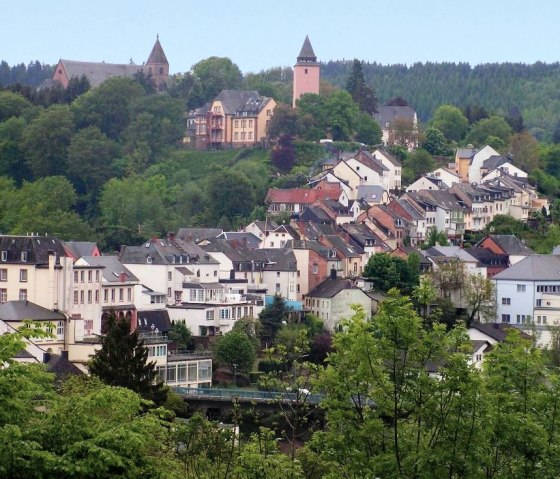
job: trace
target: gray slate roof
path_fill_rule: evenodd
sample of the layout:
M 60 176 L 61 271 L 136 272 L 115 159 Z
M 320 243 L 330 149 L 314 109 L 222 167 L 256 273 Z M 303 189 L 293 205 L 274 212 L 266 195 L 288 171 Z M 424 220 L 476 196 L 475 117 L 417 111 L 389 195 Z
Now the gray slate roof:
M 0 319 L 7 321 L 39 320 L 46 321 L 58 321 L 65 320 L 65 315 L 45 308 L 29 301 L 8 301 L 8 302 L 0 304 Z
M 529 248 L 518 238 L 514 235 L 489 235 L 489 237 L 495 241 L 507 254 L 511 255 L 526 256 L 535 254 L 530 248 Z
M 488 170 L 492 170 L 504 164 L 510 162 L 511 164 L 511 159 L 506 156 L 502 155 L 495 155 L 488 158 L 488 159 L 483 162 L 483 168 L 484 168 Z
M 493 280 L 509 280 L 532 281 L 560 281 L 560 257 L 553 255 L 530 255 L 520 261 L 494 276 Z
M 108 79 L 114 77 L 131 77 L 142 70 L 142 66 L 134 64 L 116 64 L 101 62 L 90 62 L 76 61 L 61 59 L 64 70 L 69 78 L 76 77 L 80 78 L 83 74 L 87 77 L 92 88 L 96 87 Z
M 246 112 L 250 115 L 257 115 L 268 102 L 270 98 L 261 96 L 257 91 L 227 90 L 222 90 L 215 99 L 220 101 L 222 105 L 224 114 L 230 115 L 234 115 L 241 112 Z
M 127 268 L 123 265 L 117 256 L 108 255 L 106 256 L 82 256 L 82 259 L 92 266 L 103 266 L 102 275 L 104 280 L 110 283 L 115 282 L 120 282 L 120 274 L 125 273 L 125 281 L 139 281 L 139 279 Z
M 307 63 L 312 62 L 316 62 L 317 58 L 315 54 L 307 34 L 305 39 L 300 52 L 297 58 L 298 62 L 302 61 Z
M 326 298 L 331 298 L 335 296 L 343 290 L 348 289 L 360 289 L 352 285 L 352 281 L 348 279 L 332 279 L 328 278 L 317 286 L 311 291 L 305 297 Z
M 473 328 L 489 336 L 499 342 L 505 341 L 508 331 L 512 329 L 516 329 L 515 327 L 509 324 L 505 323 L 483 323 L 475 322 L 471 324 L 471 328 Z M 521 336 L 525 339 L 529 339 L 532 337 L 526 333 L 521 330 Z
M 185 228 L 180 228 L 177 233 L 177 238 L 184 241 L 193 241 L 198 244 L 200 241 L 207 240 L 215 238 L 221 234 L 223 230 L 220 228 L 206 228 L 189 227 Z
M 146 311 L 138 311 L 137 315 L 138 317 L 138 330 L 142 333 L 152 333 L 152 323 L 154 326 L 154 330 L 157 329 L 161 333 L 166 334 L 171 328 L 171 322 L 167 310 L 163 309 L 158 310 Z
M 159 40 L 159 36 L 158 36 L 150 54 L 146 63 L 149 64 L 164 64 L 169 65 L 165 54 Z
M 394 120 L 399 119 L 404 119 L 410 121 L 414 121 L 416 113 L 410 106 L 380 106 L 378 112 L 373 115 L 375 120 L 379 123 L 382 129 L 385 129 L 387 123 L 391 124 Z
M 54 237 L 22 236 L 7 236 L 0 236 L 0 251 L 7 251 L 7 263 L 16 264 L 26 264 L 35 265 L 48 264 L 49 260 L 49 252 L 55 252 L 58 258 L 67 256 L 61 241 Z M 27 260 L 22 262 L 22 252 L 27 252 Z
M 357 196 L 357 200 L 364 200 L 370 203 L 380 203 L 383 198 L 384 188 L 379 185 L 366 185 L 362 184 L 358 186 Z

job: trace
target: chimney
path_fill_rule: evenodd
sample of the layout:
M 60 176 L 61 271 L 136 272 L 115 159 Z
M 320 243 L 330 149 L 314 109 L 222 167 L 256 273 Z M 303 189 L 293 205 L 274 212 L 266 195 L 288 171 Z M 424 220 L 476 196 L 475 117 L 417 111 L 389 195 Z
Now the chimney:
M 337 278 L 337 273 L 335 268 L 331 268 L 330 273 L 330 279 L 332 280 L 336 280 Z
M 126 272 L 125 274 L 122 270 L 119 274 L 119 282 L 123 283 L 126 282 Z
M 51 358 L 51 353 L 49 352 L 44 352 L 43 355 L 43 363 L 45 363 L 45 364 L 49 362 Z

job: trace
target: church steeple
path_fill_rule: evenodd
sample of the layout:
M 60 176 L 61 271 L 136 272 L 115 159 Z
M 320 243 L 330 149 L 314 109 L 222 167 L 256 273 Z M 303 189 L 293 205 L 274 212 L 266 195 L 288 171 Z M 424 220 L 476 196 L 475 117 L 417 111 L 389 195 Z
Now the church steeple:
M 296 63 L 294 67 L 293 94 L 293 107 L 295 108 L 298 99 L 305 93 L 319 94 L 320 80 L 320 67 L 308 36 L 306 36 Z
M 297 58 L 297 63 L 316 63 L 317 59 L 312 47 L 308 36 L 307 34 L 303 44 L 299 55 Z
M 152 78 L 158 90 L 163 91 L 167 89 L 167 82 L 169 78 L 169 64 L 160 42 L 158 33 L 156 41 L 145 65 L 144 73 Z

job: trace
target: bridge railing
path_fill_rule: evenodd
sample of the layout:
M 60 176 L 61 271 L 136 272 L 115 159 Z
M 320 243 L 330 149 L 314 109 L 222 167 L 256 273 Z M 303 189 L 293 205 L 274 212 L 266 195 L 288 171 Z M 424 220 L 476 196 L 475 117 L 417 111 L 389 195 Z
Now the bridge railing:
M 305 392 L 294 393 L 296 392 L 266 391 L 235 389 L 199 388 L 176 387 L 172 389 L 178 394 L 186 396 L 202 396 L 206 398 L 212 398 L 218 400 L 224 400 L 239 399 L 261 401 L 298 401 L 303 403 L 318 404 L 324 399 L 324 395 L 320 394 L 312 394 Z

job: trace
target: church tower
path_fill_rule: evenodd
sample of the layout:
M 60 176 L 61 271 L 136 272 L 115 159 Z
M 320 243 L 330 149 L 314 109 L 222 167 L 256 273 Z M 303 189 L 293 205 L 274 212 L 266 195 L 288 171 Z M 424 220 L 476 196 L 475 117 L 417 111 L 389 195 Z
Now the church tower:
M 152 78 L 158 91 L 166 91 L 169 77 L 169 64 L 159 40 L 159 34 L 157 38 L 149 57 L 144 67 L 144 73 Z
M 306 37 L 294 67 L 293 86 L 293 107 L 296 108 L 296 102 L 303 94 L 310 93 L 319 94 L 320 76 L 320 67 L 308 37 Z

